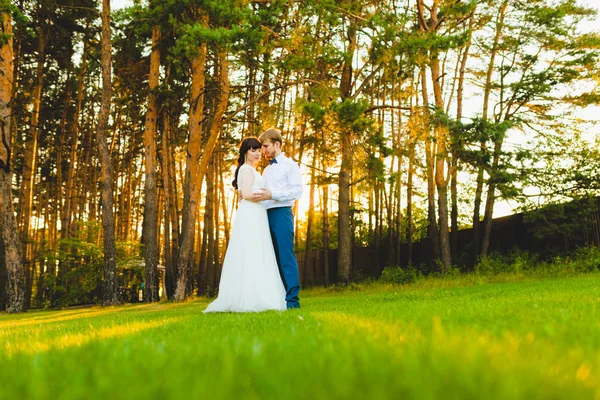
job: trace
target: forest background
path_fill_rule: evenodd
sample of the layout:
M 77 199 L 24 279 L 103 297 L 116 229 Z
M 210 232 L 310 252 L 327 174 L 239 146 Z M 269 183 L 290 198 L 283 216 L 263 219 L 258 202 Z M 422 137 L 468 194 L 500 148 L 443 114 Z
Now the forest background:
M 597 5 L 575 0 L 353 0 L 333 1 L 157 0 L 128 3 L 87 0 L 1 1 L 3 33 L 0 66 L 0 110 L 2 133 L 0 185 L 0 270 L 1 308 L 10 311 L 100 302 L 119 303 L 119 290 L 143 286 L 145 301 L 158 301 L 160 294 L 175 300 L 215 293 L 237 200 L 231 183 L 239 140 L 274 125 L 284 130 L 284 151 L 302 166 L 307 188 L 296 210 L 296 250 L 337 249 L 337 283 L 348 283 L 353 277 L 352 249 L 357 246 L 386 246 L 389 265 L 399 265 L 401 243 L 411 244 L 425 237 L 431 241 L 438 271 L 445 272 L 458 263 L 457 236 L 459 229 L 472 227 L 471 261 L 488 256 L 494 215 L 599 195 L 600 163 L 598 125 L 600 71 Z M 164 267 L 164 293 L 159 292 L 159 265 Z

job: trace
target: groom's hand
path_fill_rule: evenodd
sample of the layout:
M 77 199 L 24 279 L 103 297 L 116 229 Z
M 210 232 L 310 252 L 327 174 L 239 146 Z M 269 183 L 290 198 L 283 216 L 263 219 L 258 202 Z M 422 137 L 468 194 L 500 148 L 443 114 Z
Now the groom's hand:
M 263 198 L 261 199 L 264 200 L 271 200 L 272 198 L 272 192 L 268 189 L 263 189 L 262 193 L 261 193 Z
M 265 200 L 264 195 L 264 191 L 267 189 L 260 189 L 260 192 L 256 192 L 249 196 L 243 197 L 243 199 L 254 202 L 262 201 Z
M 247 200 L 255 202 L 267 200 L 271 199 L 271 191 L 267 189 L 260 189 L 260 192 L 253 193 L 251 196 L 244 198 Z

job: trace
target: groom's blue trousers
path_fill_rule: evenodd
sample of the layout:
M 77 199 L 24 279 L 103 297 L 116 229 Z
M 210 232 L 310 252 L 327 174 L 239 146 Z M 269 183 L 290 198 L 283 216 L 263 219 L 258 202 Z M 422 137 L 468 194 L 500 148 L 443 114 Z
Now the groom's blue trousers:
M 298 266 L 294 251 L 294 223 L 292 209 L 289 207 L 267 209 L 270 228 L 276 255 L 278 265 L 284 286 L 286 290 L 286 302 L 288 308 L 300 308 L 299 297 L 300 286 Z

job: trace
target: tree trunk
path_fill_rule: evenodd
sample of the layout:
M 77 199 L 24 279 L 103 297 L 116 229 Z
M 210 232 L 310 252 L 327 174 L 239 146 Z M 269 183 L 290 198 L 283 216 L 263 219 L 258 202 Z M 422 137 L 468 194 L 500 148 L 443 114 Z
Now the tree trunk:
M 495 196 L 494 170 L 496 172 L 499 162 L 500 154 L 503 141 L 503 135 L 495 139 L 493 159 L 490 171 L 490 176 L 488 184 L 488 190 L 485 209 L 481 244 L 480 253 L 481 258 L 487 256 L 492 225 L 492 219 Z M 491 51 L 486 77 L 486 83 L 484 91 L 483 113 L 482 118 L 485 124 L 488 117 L 489 103 L 492 87 L 492 77 L 494 68 L 495 60 L 498 50 L 508 5 L 508 0 L 505 0 L 501 5 L 498 14 L 498 18 L 496 24 L 496 30 L 493 45 Z
M 449 141 L 449 128 L 438 118 L 435 124 L 434 131 L 434 136 L 435 144 L 432 144 L 431 150 L 435 157 L 435 183 L 438 195 L 439 239 L 440 252 L 443 272 L 451 266 L 451 256 L 449 239 L 448 218 L 447 190 L 448 182 L 445 176 L 445 168 L 447 156 L 447 148 Z M 438 14 L 440 0 L 434 0 L 431 7 L 426 7 L 423 0 L 417 0 L 417 8 L 420 30 L 429 34 L 437 34 L 441 22 Z M 435 47 L 430 50 L 429 63 L 436 108 L 439 112 L 444 112 L 444 101 L 442 95 L 442 91 L 443 77 L 440 65 L 439 52 Z M 433 168 L 432 161 L 433 155 L 431 153 L 428 165 Z M 429 19 L 424 14 L 425 7 L 429 12 Z M 424 72 L 422 75 L 422 82 L 426 81 Z M 427 87 L 423 84 L 423 92 L 426 93 Z M 426 100 L 424 105 L 427 106 Z
M 390 220 L 390 225 L 393 224 L 394 228 L 394 237 L 390 245 L 395 247 L 393 264 L 400 267 L 401 261 L 401 246 L 402 242 L 401 227 L 401 221 L 402 205 L 401 201 L 402 193 L 402 179 L 403 157 L 402 153 L 398 151 L 397 158 L 398 167 L 397 174 L 395 181 L 395 188 L 393 194 L 390 191 L 390 197 L 395 199 L 396 206 L 394 214 Z M 402 115 L 400 111 L 398 114 L 398 124 L 397 133 L 394 134 L 397 150 L 399 147 L 401 142 L 402 124 Z
M 492 226 L 494 205 L 495 203 L 495 187 L 496 187 L 494 174 L 498 169 L 503 141 L 503 134 L 501 137 L 496 139 L 490 177 L 488 185 L 488 190 L 485 209 L 483 227 L 483 234 L 481 250 L 481 256 L 485 258 L 488 254 Z
M 65 168 L 63 166 L 63 155 L 67 133 L 67 127 L 68 111 L 70 107 L 72 94 L 72 87 L 70 73 L 69 71 L 67 78 L 63 108 L 59 128 L 58 147 L 56 153 L 56 186 L 53 190 L 54 194 L 54 200 L 56 204 L 54 208 L 54 212 L 52 218 L 56 224 L 58 220 L 58 214 L 60 210 L 61 220 L 64 214 L 63 193 L 62 189 L 64 176 L 68 174 L 68 170 L 74 169 L 74 165 L 69 163 L 69 167 Z M 51 234 L 52 241 L 55 242 L 55 237 Z M 53 251 L 56 247 L 50 246 Z
M 456 152 L 453 150 L 451 161 L 451 180 L 450 184 L 451 198 L 451 235 L 450 239 L 451 245 L 451 254 L 452 260 L 457 260 L 458 256 L 458 192 L 457 194 L 458 186 L 458 160 Z
M 207 193 L 205 200 L 205 207 L 203 221 L 202 240 L 201 242 L 198 272 L 198 295 L 200 296 L 210 294 L 207 290 L 208 262 L 209 234 L 209 227 L 212 222 L 212 216 L 209 216 L 207 208 L 209 201 L 210 193 Z
M 313 232 L 315 197 L 315 168 L 312 168 L 311 173 L 309 203 L 308 216 L 306 232 L 306 242 L 304 256 L 304 261 L 303 270 L 305 278 L 303 284 L 305 285 L 313 283 L 313 278 L 314 276 L 311 269 L 312 261 L 310 256 L 311 250 Z M 313 160 L 317 150 L 315 145 L 313 151 Z M 309 270 L 311 271 L 309 275 Z
M 171 232 L 171 242 L 172 246 L 171 255 L 173 274 L 173 287 L 172 296 L 175 295 L 176 282 L 178 278 L 178 269 L 177 271 L 180 243 L 180 214 L 176 162 L 170 151 L 166 156 L 168 170 L 167 170 L 169 181 L 170 210 Z M 168 130 L 169 134 L 168 137 L 171 138 L 171 133 L 174 129 L 173 124 L 175 123 L 170 121 Z M 178 118 L 169 116 L 169 121 L 177 120 Z
M 457 260 L 458 254 L 458 197 L 457 193 L 458 179 L 458 149 L 459 143 L 454 143 L 452 157 L 451 197 L 452 201 L 451 223 L 452 239 L 451 237 L 452 247 L 452 258 Z M 462 119 L 463 109 L 463 101 L 464 85 L 467 63 L 470 52 L 470 48 L 472 41 L 472 32 L 474 24 L 475 9 L 472 10 L 469 20 L 468 37 L 461 59 L 458 76 L 457 95 L 457 121 L 460 123 Z
M 448 215 L 448 200 L 447 191 L 448 187 L 445 175 L 445 168 L 446 160 L 445 158 L 446 142 L 444 138 L 447 134 L 447 127 L 437 126 L 436 143 L 437 147 L 436 156 L 436 184 L 438 192 L 438 203 L 439 223 L 440 243 L 442 267 L 442 272 L 446 272 L 451 267 L 451 254 L 449 238 Z
M 427 108 L 429 105 L 429 101 L 426 82 L 426 76 L 424 67 L 421 72 L 421 78 L 423 101 L 423 114 L 425 118 L 424 128 L 427 130 L 427 136 L 424 143 L 426 161 L 427 183 L 428 217 L 428 236 L 431 241 L 433 255 L 435 259 L 439 259 L 441 254 L 439 236 L 439 232 L 435 214 L 435 166 L 434 151 L 435 145 L 429 133 L 430 128 Z
M 449 141 L 449 129 L 445 124 L 438 120 L 434 128 L 435 138 L 435 180 L 438 196 L 438 204 L 439 226 L 440 244 L 442 267 L 443 272 L 447 271 L 451 265 L 451 256 L 449 236 L 448 217 L 448 201 L 447 197 L 448 187 L 448 182 L 445 175 L 445 168 L 447 160 L 447 149 Z M 431 69 L 432 81 L 436 106 L 439 111 L 443 110 L 442 88 L 440 83 L 441 75 L 440 65 L 438 55 L 434 53 L 431 60 Z
M 322 239 L 324 259 L 324 284 L 326 288 L 330 284 L 329 277 L 330 273 L 329 256 L 330 232 L 329 231 L 329 210 L 328 206 L 329 198 L 329 185 L 327 180 L 322 189 Z M 327 165 L 324 152 L 321 155 L 321 162 L 322 170 L 326 173 L 327 169 Z M 322 131 L 323 138 L 323 142 L 325 142 L 325 135 Z
M 13 91 L 13 52 L 12 17 L 10 12 L 5 11 L 1 14 L 2 22 L 2 33 L 6 38 L 6 42 L 0 49 L 0 166 L 0 247 L 4 252 L 3 257 L 7 275 L 6 284 L 6 312 L 13 313 L 25 311 L 25 280 L 23 268 L 21 262 L 17 223 L 13 209 L 12 188 L 11 158 L 10 137 L 12 117 L 12 111 L 9 105 L 12 101 Z
M 74 194 L 75 175 L 76 171 L 75 166 L 78 162 L 79 135 L 80 127 L 79 119 L 82 107 L 84 95 L 84 87 L 87 68 L 87 56 L 89 45 L 89 40 L 86 34 L 83 51 L 80 69 L 77 78 L 77 95 L 74 115 L 72 118 L 72 134 L 70 146 L 70 158 L 69 156 L 70 167 L 67 173 L 65 188 L 65 200 L 62 214 L 61 215 L 61 239 L 73 236 L 71 224 L 73 214 Z M 90 30 L 90 24 L 89 22 L 86 29 Z
M 206 56 L 206 44 L 202 44 L 192 62 L 192 69 L 193 73 L 192 82 L 190 116 L 189 121 L 190 131 L 187 154 L 186 173 L 184 185 L 184 203 L 183 207 L 181 240 L 178 263 L 178 278 L 175 299 L 179 301 L 185 300 L 185 293 L 189 277 L 185 274 L 193 249 L 193 238 L 197 207 L 200 197 L 202 182 L 218 138 L 221 133 L 223 116 L 229 101 L 230 84 L 227 54 L 224 49 L 218 49 L 217 54 L 219 71 L 218 76 L 219 88 L 218 101 L 214 116 L 210 127 L 208 141 L 205 146 L 202 146 L 202 128 L 204 97 L 203 91 L 204 87 L 204 76 Z M 200 17 L 204 26 L 208 24 L 207 15 Z
M 118 296 L 116 276 L 116 263 L 115 230 L 113 211 L 113 177 L 112 162 L 106 138 L 112 92 L 111 71 L 110 0 L 102 0 L 102 28 L 101 51 L 102 89 L 101 105 L 96 137 L 101 167 L 101 191 L 104 261 L 103 302 L 105 306 L 113 305 L 118 303 Z
M 220 198 L 218 189 L 220 170 L 219 172 L 220 156 L 218 151 L 213 170 L 213 176 L 214 204 L 213 208 L 214 222 L 213 260 L 214 266 L 214 278 L 212 282 L 213 290 L 216 291 L 219 285 L 221 275 L 219 243 L 220 243 L 220 214 L 219 210 Z
M 37 168 L 38 154 L 39 123 L 44 79 L 45 46 L 46 38 L 46 2 L 43 0 L 39 3 L 38 13 L 39 25 L 37 49 L 36 83 L 33 92 L 30 131 L 25 144 L 22 181 L 22 195 L 19 203 L 21 207 L 21 243 L 22 249 L 21 254 L 25 271 L 25 277 L 29 276 L 29 271 L 33 262 L 33 256 L 31 253 L 31 244 L 30 233 L 36 172 Z M 26 298 L 26 305 L 28 302 Z
M 339 190 L 338 232 L 338 281 L 345 284 L 349 283 L 351 266 L 352 239 L 350 225 L 350 170 L 352 167 L 352 141 L 350 132 L 346 132 L 342 134 L 342 159 L 338 182 Z
M 206 250 L 206 262 L 205 266 L 206 270 L 206 282 L 205 280 L 206 291 L 209 296 L 213 296 L 215 292 L 213 284 L 215 279 L 214 247 L 214 234 L 215 230 L 214 225 L 215 220 L 214 215 L 215 212 L 214 207 L 215 202 L 214 199 L 215 194 L 214 192 L 213 173 L 214 163 L 211 161 L 206 178 L 206 192 L 207 190 L 205 206 L 205 229 L 207 233 Z
M 345 284 L 349 283 L 352 266 L 352 237 L 350 207 L 350 179 L 352 167 L 353 152 L 352 141 L 352 130 L 348 128 L 340 132 L 341 138 L 341 163 L 338 182 L 339 191 L 338 212 L 338 282 Z M 354 17 L 350 17 L 347 35 L 348 42 L 346 52 L 340 83 L 340 93 L 342 101 L 351 98 L 351 94 L 353 82 L 353 60 L 357 45 L 357 23 Z
M 145 288 L 144 301 L 149 302 L 159 301 L 158 290 L 158 273 L 157 269 L 158 259 L 158 238 L 157 233 L 158 227 L 156 174 L 157 106 L 157 96 L 156 92 L 159 78 L 160 56 L 159 42 L 160 38 L 160 30 L 158 26 L 154 26 L 152 30 L 152 50 L 150 59 L 149 86 L 148 100 L 144 134 L 145 185 L 144 217 L 143 222 L 143 236 L 145 267 Z
M 0 246 L 4 251 L 4 261 L 7 275 L 6 286 L 7 302 L 6 311 L 10 313 L 21 312 L 25 311 L 25 277 L 21 262 L 21 258 L 19 252 L 20 243 L 17 233 L 18 231 L 13 208 L 11 179 L 12 175 L 9 169 L 9 165 L 5 165 L 0 170 L 0 231 L 1 235 L 0 239 L 2 246 Z M 3 130 L 2 134 L 4 139 L 8 136 L 6 130 L 10 125 L 5 122 L 11 117 L 4 116 L 6 102 L 2 101 L 1 112 L 3 120 Z M 0 164 L 4 164 L 6 160 L 0 157 Z
M 480 252 L 481 234 L 481 223 L 480 216 L 481 202 L 483 190 L 484 178 L 484 168 L 482 164 L 478 169 L 476 181 L 476 188 L 475 193 L 473 214 L 472 223 L 473 227 L 472 234 L 473 234 L 472 241 L 473 248 L 472 249 L 472 258 L 471 262 L 474 266 L 478 261 Z M 483 154 L 486 148 L 485 143 L 480 143 L 480 154 Z
M 413 213 L 412 208 L 413 204 L 412 200 L 413 192 L 414 161 L 415 155 L 415 146 L 411 144 L 409 152 L 409 162 L 407 176 L 407 262 L 410 266 L 413 262 Z
M 224 244 L 226 249 L 230 239 L 230 225 L 231 221 L 228 217 L 229 213 L 227 205 L 227 199 L 225 195 L 225 182 L 223 176 L 223 167 L 222 165 L 223 161 L 223 157 L 220 157 L 219 160 L 220 169 L 219 178 L 219 190 L 221 202 L 221 206 L 223 210 L 223 217 L 224 215 L 223 224 L 223 228 L 225 241 Z
M 161 167 L 164 197 L 164 248 L 165 270 L 165 286 L 167 297 L 171 300 L 174 294 L 174 287 L 176 278 L 175 263 L 172 257 L 172 247 L 176 246 L 175 244 L 178 239 L 178 234 L 172 235 L 173 230 L 173 226 L 177 226 L 176 220 L 177 216 L 176 210 L 173 219 L 172 214 L 174 206 L 172 203 L 172 193 L 170 171 L 170 147 L 168 146 L 170 129 L 168 112 L 163 113 L 163 127 L 161 141 Z

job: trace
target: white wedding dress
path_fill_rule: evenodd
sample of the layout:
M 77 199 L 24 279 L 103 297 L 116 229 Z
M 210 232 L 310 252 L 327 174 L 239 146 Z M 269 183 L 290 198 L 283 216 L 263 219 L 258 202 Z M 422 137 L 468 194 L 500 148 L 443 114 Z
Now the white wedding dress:
M 253 202 L 246 200 L 241 200 L 231 228 L 230 240 L 225 255 L 219 287 L 218 298 L 211 303 L 204 312 L 257 312 L 267 310 L 286 310 L 285 291 L 278 268 L 269 228 L 267 212 L 262 202 Z M 265 187 L 265 182 L 262 176 L 253 168 L 247 165 L 243 165 L 238 172 L 238 187 L 242 187 L 241 173 L 243 169 L 250 169 L 254 174 L 253 192 Z

